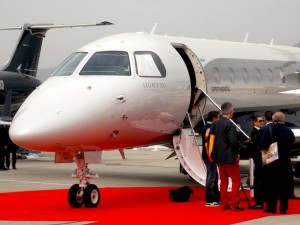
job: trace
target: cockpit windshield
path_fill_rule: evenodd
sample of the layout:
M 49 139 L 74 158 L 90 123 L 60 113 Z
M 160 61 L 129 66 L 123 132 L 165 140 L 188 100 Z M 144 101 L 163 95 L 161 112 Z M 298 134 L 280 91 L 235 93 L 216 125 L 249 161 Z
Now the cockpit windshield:
M 71 54 L 67 59 L 62 62 L 59 66 L 53 73 L 51 76 L 68 76 L 72 74 L 82 60 L 87 54 L 86 52 L 78 52 Z
M 88 61 L 79 74 L 82 75 L 98 75 L 119 76 L 130 76 L 131 74 L 131 70 L 130 66 L 128 53 L 123 51 L 103 51 L 101 52 L 96 52 Z

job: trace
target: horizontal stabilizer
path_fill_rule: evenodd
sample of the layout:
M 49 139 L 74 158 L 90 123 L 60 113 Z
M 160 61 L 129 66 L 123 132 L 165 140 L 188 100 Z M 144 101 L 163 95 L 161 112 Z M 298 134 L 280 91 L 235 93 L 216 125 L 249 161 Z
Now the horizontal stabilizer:
M 63 24 L 57 25 L 52 24 L 46 25 L 33 25 L 29 26 L 29 29 L 46 29 L 61 28 L 65 28 L 82 27 L 98 26 L 109 25 L 114 25 L 113 23 L 106 21 L 105 21 L 98 23 L 82 24 L 75 24 L 67 25 Z
M 0 28 L 0 30 L 20 30 L 23 28 L 21 27 L 17 27 L 19 26 L 15 27 L 8 27 Z

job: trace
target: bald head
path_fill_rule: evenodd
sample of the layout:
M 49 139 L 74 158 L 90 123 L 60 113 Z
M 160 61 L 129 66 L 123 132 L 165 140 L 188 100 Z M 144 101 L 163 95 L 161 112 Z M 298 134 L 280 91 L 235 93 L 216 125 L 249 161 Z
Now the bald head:
M 272 117 L 273 121 L 276 123 L 284 123 L 285 119 L 285 115 L 281 112 L 275 112 Z

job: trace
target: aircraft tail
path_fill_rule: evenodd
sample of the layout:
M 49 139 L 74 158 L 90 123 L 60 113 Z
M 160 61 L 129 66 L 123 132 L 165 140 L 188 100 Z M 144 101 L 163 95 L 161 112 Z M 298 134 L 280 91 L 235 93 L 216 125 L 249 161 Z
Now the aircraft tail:
M 18 72 L 36 77 L 37 71 L 40 55 L 42 44 L 43 38 L 45 37 L 46 33 L 49 29 L 56 28 L 62 28 L 69 27 L 67 28 L 78 27 L 98 26 L 109 25 L 114 25 L 113 23 L 106 21 L 102 21 L 104 22 L 93 24 L 84 24 L 64 25 L 42 24 L 34 25 L 28 24 L 24 24 L 22 30 L 20 37 L 12 56 L 7 65 L 4 66 L 2 70 L 5 71 Z M 1 30 L 22 29 L 19 27 L 17 28 L 6 28 L 0 29 Z
M 17 72 L 33 76 L 36 76 L 37 72 L 37 69 L 39 61 L 40 53 L 43 39 L 48 29 L 46 28 L 40 28 L 38 25 L 37 28 L 28 24 L 24 24 L 22 30 L 20 37 L 12 56 L 7 64 L 3 68 L 2 70 L 5 71 Z

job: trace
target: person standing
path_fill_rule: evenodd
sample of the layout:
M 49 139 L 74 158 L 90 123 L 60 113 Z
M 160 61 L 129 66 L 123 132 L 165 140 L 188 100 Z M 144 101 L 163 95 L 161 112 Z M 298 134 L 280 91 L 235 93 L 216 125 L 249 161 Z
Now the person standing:
M 250 135 L 251 141 L 251 145 L 252 155 L 254 162 L 255 166 L 254 175 L 254 196 L 255 204 L 252 206 L 248 208 L 252 209 L 263 209 L 264 198 L 265 196 L 264 172 L 262 162 L 262 157 L 261 153 L 258 149 L 258 146 L 262 136 L 264 124 L 264 120 L 262 116 L 256 115 L 252 118 L 253 124 L 253 128 Z
M 6 168 L 9 169 L 10 167 L 10 152 L 12 155 L 12 167 L 13 169 L 17 169 L 16 166 L 16 153 L 18 149 L 18 146 L 12 142 L 12 141 L 9 136 L 9 132 L 8 127 L 5 128 L 6 142 Z
M 237 131 L 235 126 L 231 120 L 233 116 L 234 110 L 232 105 L 230 102 L 226 102 L 221 105 L 222 116 L 219 120 L 212 124 L 210 132 L 215 135 L 214 150 L 214 160 L 217 164 L 219 171 L 220 179 L 221 209 L 228 210 L 226 209 L 231 209 L 236 211 L 240 211 L 244 210 L 239 204 L 240 201 L 239 196 L 239 190 L 241 183 L 239 163 L 239 151 L 241 144 L 238 140 L 238 136 Z M 232 184 L 231 192 L 232 193 L 228 192 L 229 178 L 231 178 Z
M 272 115 L 273 117 L 273 112 L 269 110 L 267 110 L 264 115 L 265 125 L 267 126 L 271 124 L 271 126 L 273 122 Z
M 261 141 L 259 145 L 259 150 L 266 151 L 273 142 L 277 142 L 278 147 L 279 159 L 269 164 L 265 165 L 267 181 L 269 185 L 267 203 L 266 208 L 263 212 L 270 213 L 276 213 L 277 203 L 280 199 L 280 213 L 285 215 L 288 208 L 288 197 L 289 181 L 290 165 L 291 161 L 289 155 L 289 151 L 291 148 L 291 146 L 295 140 L 295 136 L 291 129 L 284 125 L 285 121 L 285 115 L 281 112 L 275 112 L 272 117 L 273 121 L 273 125 L 266 128 L 263 134 Z
M 1 125 L 0 128 L 0 170 L 4 170 L 4 171 L 8 169 L 5 166 L 5 160 L 6 150 L 5 148 L 6 144 L 5 127 Z
M 218 186 L 218 176 L 217 165 L 216 163 L 209 160 L 205 144 L 208 140 L 210 129 L 212 123 L 220 119 L 220 112 L 218 111 L 210 111 L 207 118 L 207 122 L 203 128 L 201 133 L 202 137 L 203 148 L 202 151 L 202 158 L 205 164 L 207 172 L 206 176 L 205 193 L 206 199 L 205 206 L 212 207 L 220 206 L 220 194 Z
M 290 162 L 289 169 L 290 167 L 289 174 L 289 189 L 288 193 L 289 199 L 300 199 L 300 198 L 295 195 L 294 190 L 294 174 L 292 162 Z M 273 118 L 272 120 L 273 112 L 269 110 L 267 112 L 266 110 L 264 117 L 266 126 L 271 125 L 273 125 Z

